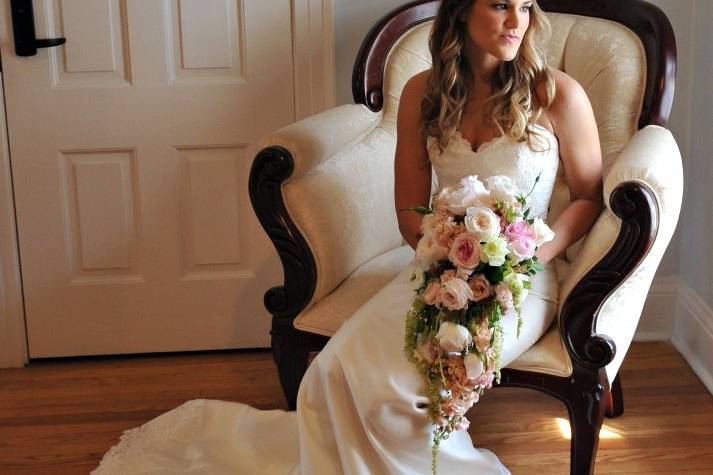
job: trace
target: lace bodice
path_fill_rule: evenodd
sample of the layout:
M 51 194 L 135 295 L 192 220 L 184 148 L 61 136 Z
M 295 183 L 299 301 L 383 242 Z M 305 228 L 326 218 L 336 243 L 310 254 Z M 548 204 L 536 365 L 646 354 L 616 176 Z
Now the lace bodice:
M 462 177 L 475 174 L 482 179 L 495 175 L 506 175 L 513 179 L 521 194 L 525 195 L 532 189 L 538 174 L 541 178 L 528 198 L 531 216 L 546 218 L 549 204 L 559 164 L 559 150 L 557 138 L 545 127 L 533 123 L 533 127 L 541 140 L 535 140 L 535 151 L 525 142 L 516 142 L 503 135 L 481 145 L 477 151 L 473 151 L 470 142 L 457 130 L 442 152 L 435 143 L 435 138 L 429 137 L 427 143 L 430 159 L 437 178 L 439 192 L 443 187 L 457 185 Z

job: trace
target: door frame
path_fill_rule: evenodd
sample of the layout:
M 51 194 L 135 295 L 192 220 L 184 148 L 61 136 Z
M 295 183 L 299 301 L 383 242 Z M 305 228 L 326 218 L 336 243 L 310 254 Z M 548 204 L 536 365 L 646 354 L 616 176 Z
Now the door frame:
M 332 0 L 290 0 L 291 6 L 293 34 L 292 41 L 294 73 L 295 120 L 299 120 L 334 106 L 336 101 L 334 44 Z M 18 242 L 6 118 L 4 86 L 0 90 L 0 368 L 24 366 L 29 361 Z M 10 38 L 12 33 L 9 2 L 2 2 L 0 9 L 0 39 L 7 38 L 2 44 L 12 47 Z M 10 51 L 0 51 L 0 58 L 2 53 L 15 54 Z M 3 77 L 0 67 L 0 83 Z

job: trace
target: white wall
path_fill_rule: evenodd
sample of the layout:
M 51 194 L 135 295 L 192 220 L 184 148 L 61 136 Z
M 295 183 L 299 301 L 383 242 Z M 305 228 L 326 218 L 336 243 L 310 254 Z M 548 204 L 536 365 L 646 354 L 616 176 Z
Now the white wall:
M 710 183 L 713 178 L 713 161 L 710 156 L 713 149 L 713 98 L 711 91 L 713 80 L 713 0 L 694 0 L 692 12 L 693 24 L 693 36 L 691 56 L 693 65 L 692 96 L 696 99 L 691 103 L 689 128 L 690 132 L 689 153 L 685 161 L 686 185 L 683 211 L 680 226 L 685 231 L 686 239 L 681 248 L 681 278 L 706 302 L 709 307 L 713 307 L 713 244 L 710 237 L 713 232 L 713 212 L 711 208 L 713 201 L 713 188 Z
M 403 0 L 333 0 L 333 5 L 335 40 L 336 72 L 336 88 L 337 104 L 353 103 L 351 88 L 351 77 L 354 61 L 361 43 L 371 27 L 388 12 L 407 2 Z

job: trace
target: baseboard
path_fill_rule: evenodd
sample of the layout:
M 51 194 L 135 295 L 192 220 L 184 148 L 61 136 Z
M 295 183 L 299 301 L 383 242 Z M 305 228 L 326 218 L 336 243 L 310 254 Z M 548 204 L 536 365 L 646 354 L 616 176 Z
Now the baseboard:
M 689 286 L 681 280 L 678 287 L 678 306 L 671 340 L 673 344 L 709 391 L 713 394 L 713 349 L 713 309 Z
M 640 321 L 634 336 L 634 341 L 667 341 L 671 339 L 674 326 L 674 318 L 677 310 L 678 300 L 678 290 L 679 280 L 678 276 L 664 276 L 655 278 L 651 286 L 650 291 L 643 309 Z

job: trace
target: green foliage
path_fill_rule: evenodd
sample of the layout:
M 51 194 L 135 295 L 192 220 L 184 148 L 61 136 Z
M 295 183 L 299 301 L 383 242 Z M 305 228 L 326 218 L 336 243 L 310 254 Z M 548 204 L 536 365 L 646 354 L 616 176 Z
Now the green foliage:
M 415 206 L 417 207 L 400 209 L 399 211 L 413 211 L 418 213 L 422 215 L 434 214 L 434 211 L 427 207 L 421 206 Z
M 495 285 L 503 281 L 504 277 L 504 270 L 503 266 L 487 266 L 482 270 L 488 280 L 491 284 Z

